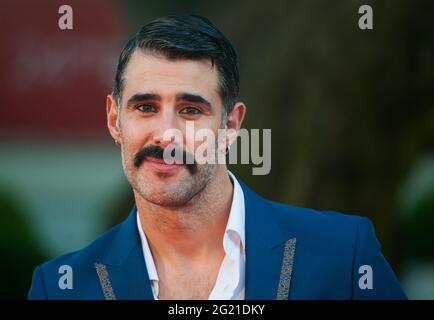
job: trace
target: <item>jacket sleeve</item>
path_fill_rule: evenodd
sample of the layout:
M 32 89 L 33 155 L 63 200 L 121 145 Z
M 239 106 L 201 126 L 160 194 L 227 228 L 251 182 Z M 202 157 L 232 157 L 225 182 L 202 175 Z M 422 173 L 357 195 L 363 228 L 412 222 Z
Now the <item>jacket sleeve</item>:
M 44 281 L 42 268 L 38 266 L 34 271 L 33 274 L 31 287 L 28 294 L 28 300 L 47 300 L 48 298 L 46 292 Z
M 353 291 L 352 293 L 353 299 L 362 300 L 384 299 L 388 300 L 403 299 L 407 299 L 393 271 L 381 252 L 380 244 L 375 235 L 374 228 L 370 220 L 366 218 L 361 218 L 358 224 L 353 270 Z

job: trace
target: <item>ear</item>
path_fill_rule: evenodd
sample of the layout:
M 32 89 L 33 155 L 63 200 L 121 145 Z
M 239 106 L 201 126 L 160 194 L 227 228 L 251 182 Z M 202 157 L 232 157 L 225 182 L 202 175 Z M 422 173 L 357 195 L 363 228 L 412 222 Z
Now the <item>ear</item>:
M 241 102 L 237 102 L 234 107 L 232 111 L 228 114 L 226 125 L 227 130 L 228 134 L 227 138 L 228 140 L 228 145 L 230 145 L 234 142 L 241 127 L 246 111 L 246 106 L 245 104 Z M 235 134 L 231 134 L 231 132 L 233 133 Z
M 120 143 L 121 141 L 121 134 L 120 129 L 118 126 L 118 110 L 116 101 L 112 95 L 107 95 L 106 103 L 107 123 L 108 128 L 111 135 L 116 142 Z

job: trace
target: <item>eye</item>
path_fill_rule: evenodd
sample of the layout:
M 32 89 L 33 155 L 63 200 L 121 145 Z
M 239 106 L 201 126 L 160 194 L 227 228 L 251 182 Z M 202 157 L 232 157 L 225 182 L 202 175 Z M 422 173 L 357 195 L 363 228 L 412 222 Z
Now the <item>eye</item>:
M 193 115 L 201 114 L 203 112 L 200 109 L 192 106 L 188 106 L 188 107 L 183 108 L 180 113 L 182 114 Z
M 156 112 L 156 108 L 154 106 L 147 104 L 144 104 L 136 106 L 136 109 L 143 113 Z

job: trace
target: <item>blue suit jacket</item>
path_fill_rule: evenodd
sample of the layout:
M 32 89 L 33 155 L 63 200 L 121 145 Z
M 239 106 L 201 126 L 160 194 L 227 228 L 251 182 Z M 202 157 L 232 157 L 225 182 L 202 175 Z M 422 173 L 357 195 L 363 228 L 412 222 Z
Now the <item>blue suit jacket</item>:
M 322 212 L 275 203 L 264 199 L 240 182 L 244 193 L 246 213 L 246 278 L 245 299 L 407 299 L 392 270 L 381 253 L 372 225 L 368 219 L 331 212 Z M 43 264 L 35 269 L 29 294 L 29 299 L 153 299 L 149 278 L 147 272 L 136 223 L 136 211 L 134 207 L 128 218 L 123 222 L 105 233 L 88 246 L 78 251 L 61 256 Z M 64 264 L 72 267 L 72 289 L 60 289 L 59 280 L 62 276 L 58 269 Z M 359 273 L 359 268 L 366 265 L 371 267 L 372 289 L 360 286 L 358 282 L 366 283 L 367 272 Z

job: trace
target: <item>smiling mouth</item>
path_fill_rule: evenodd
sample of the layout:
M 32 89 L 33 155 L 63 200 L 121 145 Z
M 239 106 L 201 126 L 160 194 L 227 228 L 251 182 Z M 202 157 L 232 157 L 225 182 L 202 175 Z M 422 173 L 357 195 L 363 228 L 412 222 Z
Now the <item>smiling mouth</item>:
M 175 164 L 177 163 L 169 164 L 167 163 L 162 159 L 151 157 L 146 157 L 145 159 L 150 165 L 153 169 L 155 171 L 159 173 L 171 173 L 176 171 L 180 169 L 183 165 L 181 164 Z

